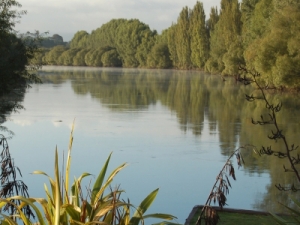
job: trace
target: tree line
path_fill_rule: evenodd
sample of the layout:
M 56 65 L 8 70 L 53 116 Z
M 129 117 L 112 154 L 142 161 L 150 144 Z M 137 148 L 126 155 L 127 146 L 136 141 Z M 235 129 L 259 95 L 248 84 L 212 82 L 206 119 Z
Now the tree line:
M 166 68 L 185 69 L 196 69 L 224 75 L 239 76 L 239 64 L 258 71 L 262 76 L 262 80 L 271 85 L 287 87 L 298 87 L 300 80 L 300 51 L 298 47 L 300 43 L 300 28 L 300 2 L 296 0 L 287 1 L 273 0 L 225 0 L 221 0 L 220 7 L 212 7 L 207 20 L 202 2 L 197 1 L 193 8 L 184 7 L 181 11 L 176 22 L 159 34 L 137 19 L 114 19 L 90 33 L 83 31 L 78 31 L 71 40 L 69 47 L 59 45 L 46 50 L 37 57 L 38 62 L 51 65 L 114 67 Z

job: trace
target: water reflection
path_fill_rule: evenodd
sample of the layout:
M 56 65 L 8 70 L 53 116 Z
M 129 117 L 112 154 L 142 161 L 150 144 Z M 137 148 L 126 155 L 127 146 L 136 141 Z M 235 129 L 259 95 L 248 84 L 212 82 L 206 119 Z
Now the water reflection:
M 8 127 L 1 125 L 7 121 L 7 117 L 13 112 L 18 112 L 23 109 L 22 101 L 23 103 L 26 87 L 20 87 L 16 90 L 13 90 L 9 93 L 1 93 L 0 96 L 0 131 L 3 133 L 7 135 L 13 135 L 13 131 L 8 128 L 6 128 Z
M 266 138 L 271 129 L 269 126 L 255 126 L 251 124 L 251 117 L 258 117 L 263 113 L 264 103 L 260 102 L 249 103 L 244 100 L 245 93 L 253 91 L 248 87 L 242 86 L 231 79 L 224 81 L 216 76 L 211 76 L 194 71 L 150 70 L 128 69 L 106 69 L 66 68 L 62 70 L 50 67 L 46 67 L 41 73 L 43 82 L 51 84 L 58 88 L 65 82 L 71 82 L 72 90 L 79 96 L 90 96 L 112 112 L 126 112 L 131 111 L 142 112 L 150 107 L 159 103 L 170 110 L 177 118 L 180 129 L 184 132 L 191 131 L 199 139 L 204 133 L 204 127 L 206 123 L 210 135 L 218 134 L 221 154 L 227 157 L 235 148 L 248 144 L 253 144 L 259 147 L 263 145 L 272 145 L 278 149 L 282 147 L 281 143 L 275 143 Z M 282 165 L 286 162 L 273 157 L 259 157 L 251 150 L 243 153 L 246 164 L 245 168 L 246 174 L 261 174 L 269 172 L 271 181 L 264 196 L 258 195 L 253 207 L 259 209 L 280 211 L 279 204 L 273 204 L 279 201 L 287 205 L 289 193 L 279 192 L 273 185 L 280 183 L 284 185 L 294 182 L 292 173 L 283 173 Z M 299 120 L 300 99 L 286 94 L 275 95 L 273 93 L 270 97 L 272 101 L 281 101 L 285 104 L 278 117 L 281 127 L 292 144 L 297 145 L 300 131 Z M 248 190 L 241 190 L 242 194 L 246 194 Z

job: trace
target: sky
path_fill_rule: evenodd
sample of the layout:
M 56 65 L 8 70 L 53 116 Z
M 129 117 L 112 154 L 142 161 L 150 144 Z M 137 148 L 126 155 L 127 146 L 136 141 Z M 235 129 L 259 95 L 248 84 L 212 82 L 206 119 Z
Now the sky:
M 21 33 L 38 31 L 41 32 L 49 32 L 49 35 L 58 34 L 62 36 L 65 41 L 70 41 L 77 31 L 84 30 L 89 33 L 97 28 L 113 19 L 123 18 L 128 19 L 138 19 L 142 22 L 150 26 L 151 30 L 156 30 L 160 33 L 162 30 L 171 26 L 172 22 L 176 22 L 182 8 L 186 6 L 193 8 L 196 3 L 196 0 L 115 0 L 21 0 L 17 1 L 22 5 L 22 10 L 26 10 L 27 14 L 22 17 L 20 21 L 14 28 Z M 208 18 L 211 7 L 216 6 L 219 8 L 220 0 L 202 0 L 207 19 Z

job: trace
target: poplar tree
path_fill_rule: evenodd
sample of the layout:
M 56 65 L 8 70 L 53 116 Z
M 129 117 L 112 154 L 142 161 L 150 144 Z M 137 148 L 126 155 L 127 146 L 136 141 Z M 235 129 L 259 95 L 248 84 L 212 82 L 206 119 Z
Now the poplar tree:
M 215 29 L 215 27 L 219 19 L 219 15 L 217 7 L 213 7 L 211 8 L 210 17 L 206 23 L 207 25 L 207 30 L 209 42 L 209 57 L 205 64 L 205 71 L 207 71 L 213 73 L 217 71 L 216 69 L 217 67 L 217 63 L 211 56 L 211 42 L 213 42 L 211 39 L 213 33 Z
M 175 44 L 176 32 L 177 28 L 176 27 L 177 25 L 173 23 L 167 30 L 167 39 L 168 47 L 170 55 L 170 59 L 172 60 L 172 64 L 174 68 L 178 68 L 178 59 L 176 43 Z
M 209 43 L 207 31 L 205 21 L 205 13 L 203 8 L 203 4 L 201 2 L 197 1 L 197 2 L 193 9 L 191 13 L 190 20 L 190 37 L 191 57 L 191 61 L 194 67 L 199 68 L 204 68 L 204 65 L 208 57 L 209 51 Z
M 191 67 L 191 57 L 190 36 L 189 32 L 190 22 L 190 11 L 188 7 L 184 7 L 181 12 L 178 18 L 176 28 L 176 32 L 175 41 L 176 49 L 178 60 L 178 68 L 183 69 L 190 69 Z
M 210 38 L 212 33 L 214 30 L 215 26 L 217 23 L 219 19 L 219 15 L 217 7 L 212 7 L 210 12 L 210 16 L 206 23 L 208 33 L 208 37 Z

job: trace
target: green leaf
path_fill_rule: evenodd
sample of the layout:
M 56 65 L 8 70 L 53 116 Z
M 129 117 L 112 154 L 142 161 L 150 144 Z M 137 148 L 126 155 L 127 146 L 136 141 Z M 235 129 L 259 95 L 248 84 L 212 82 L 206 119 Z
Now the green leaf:
M 92 190 L 91 202 L 92 206 L 95 202 L 96 196 L 99 191 L 101 188 L 106 172 L 108 165 L 112 154 L 111 152 L 105 163 L 96 180 Z
M 297 215 L 300 216 L 300 212 L 287 206 L 283 204 L 282 205 L 288 209 L 288 210 Z
M 69 204 L 67 205 L 65 205 L 61 207 L 65 208 L 68 214 L 72 220 L 80 221 L 80 212 L 81 211 L 80 208 L 78 207 L 76 208 L 79 208 L 76 210 L 73 205 Z M 77 210 L 79 209 L 80 211 L 79 211 Z
M 72 202 L 73 206 L 74 204 L 78 206 L 79 206 L 80 202 L 79 195 L 79 187 L 83 178 L 92 175 L 89 173 L 84 173 L 77 179 L 75 178 L 74 182 L 71 187 L 71 192 L 72 196 L 68 196 L 73 198 Z
M 44 214 L 46 218 L 47 219 L 49 224 L 52 224 L 53 218 L 53 214 L 52 216 L 49 212 L 49 208 L 52 208 L 51 202 L 49 203 L 46 199 L 40 198 L 30 198 L 32 201 L 33 202 L 35 201 L 39 203 L 42 207 L 44 211 Z
M 6 219 L 3 221 L 1 221 L 1 225 L 19 225 L 17 223 L 8 216 L 4 214 L 0 213 L 0 215 L 4 217 Z
M 180 225 L 182 224 L 176 223 L 175 223 L 167 221 L 164 221 L 157 223 L 151 225 Z
M 38 219 L 39 224 L 42 225 L 46 225 L 44 221 L 44 219 L 39 209 L 33 203 L 33 199 L 22 197 L 24 196 L 13 196 L 15 197 L 7 198 L 8 202 L 10 199 L 14 199 L 19 200 L 28 204 L 35 212 Z M 26 224 L 30 224 L 28 220 L 26 217 L 18 207 L 17 208 L 21 217 L 22 221 Z M 26 222 L 28 221 L 28 223 Z
M 286 225 L 287 223 L 287 221 L 273 213 L 270 212 L 270 213 L 277 222 L 282 225 Z
M 172 215 L 168 214 L 154 213 L 156 214 L 148 214 L 143 216 L 144 219 L 149 218 L 153 218 L 162 219 L 171 220 L 176 219 L 178 218 Z
M 141 203 L 135 212 L 133 216 L 130 221 L 130 224 L 134 225 L 138 225 L 140 221 L 143 216 L 143 215 L 150 206 L 156 197 L 157 194 L 159 189 L 156 189 L 147 196 Z
M 121 171 L 127 164 L 125 163 L 123 164 L 118 167 L 111 173 L 109 177 L 105 183 L 101 188 L 96 195 L 94 200 L 97 201 L 104 192 L 105 190 L 109 185 L 112 181 L 113 179 L 119 171 Z
M 75 118 L 74 121 L 73 121 L 71 130 L 70 137 L 68 152 L 67 162 L 66 166 L 65 181 L 65 190 L 69 190 L 69 176 L 71 160 L 71 153 L 73 141 L 73 134 L 74 128 Z M 68 196 L 65 197 L 68 198 Z
M 58 162 L 58 152 L 56 147 L 55 156 L 55 189 L 55 206 L 54 225 L 59 225 L 60 223 L 60 208 L 61 204 L 60 187 L 59 175 Z

